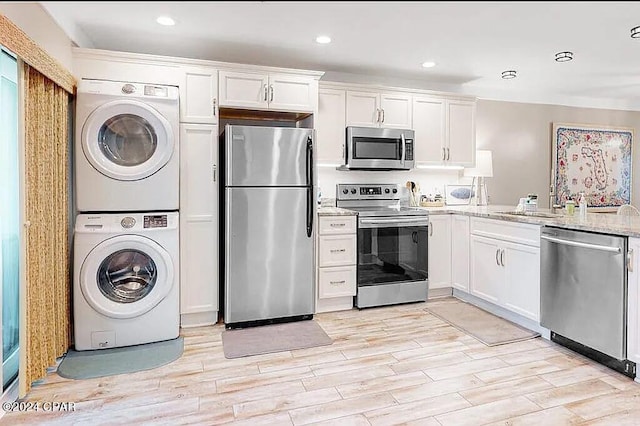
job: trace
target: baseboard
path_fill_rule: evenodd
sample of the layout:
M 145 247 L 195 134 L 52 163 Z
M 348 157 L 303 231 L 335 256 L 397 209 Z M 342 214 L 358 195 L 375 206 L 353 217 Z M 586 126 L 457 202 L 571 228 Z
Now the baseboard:
M 348 310 L 353 309 L 353 296 L 348 296 L 344 297 L 340 297 L 323 299 L 316 299 L 316 313 L 321 313 L 339 311 Z
M 453 288 L 451 287 L 443 287 L 441 288 L 429 288 L 428 293 L 428 299 L 430 299 L 442 297 L 448 297 L 452 296 L 452 292 Z
M 206 311 L 208 312 L 189 313 L 185 314 L 181 314 L 181 327 L 184 328 L 196 327 L 213 325 L 218 322 L 218 311 Z
M 495 315 L 500 317 L 533 331 L 540 333 L 543 338 L 550 340 L 550 331 L 531 319 L 526 318 L 478 297 L 453 288 L 453 296 L 459 299 L 472 304 Z

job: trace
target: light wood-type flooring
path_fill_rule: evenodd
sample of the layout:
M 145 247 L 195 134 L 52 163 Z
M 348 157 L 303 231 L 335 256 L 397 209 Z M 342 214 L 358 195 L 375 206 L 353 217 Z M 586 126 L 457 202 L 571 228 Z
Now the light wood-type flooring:
M 605 425 L 640 425 L 640 384 L 603 366 L 542 338 L 498 346 L 488 347 L 425 311 L 426 303 L 319 314 L 315 319 L 334 340 L 334 345 L 230 360 L 224 358 L 221 340 L 222 325 L 182 330 L 186 350 L 179 360 L 160 368 L 133 374 L 79 381 L 67 380 L 52 372 L 30 392 L 27 401 L 75 402 L 75 413 L 10 413 L 0 420 L 2 424 L 108 425 L 113 424 L 211 425 L 232 422 L 239 425 L 377 425 L 410 424 L 431 426 L 470 425 L 551 425 L 574 424 Z

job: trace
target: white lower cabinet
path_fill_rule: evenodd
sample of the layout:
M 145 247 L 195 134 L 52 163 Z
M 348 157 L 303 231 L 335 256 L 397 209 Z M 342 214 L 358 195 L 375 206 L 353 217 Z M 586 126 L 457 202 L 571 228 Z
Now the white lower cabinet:
M 428 271 L 429 289 L 451 287 L 451 215 L 447 214 L 443 215 L 429 215 L 428 260 Z
M 627 341 L 627 358 L 632 362 L 640 363 L 640 238 L 629 238 L 628 242 L 629 254 L 628 292 Z
M 451 215 L 451 281 L 452 287 L 464 292 L 469 292 L 469 247 L 470 243 L 469 236 L 469 230 L 470 222 L 468 216 L 460 215 Z
M 180 310 L 182 327 L 215 324 L 218 319 L 218 174 L 218 126 L 199 124 L 180 124 L 180 131 L 180 258 Z
M 357 287 L 356 268 L 356 252 L 357 248 L 356 237 L 356 216 L 320 216 L 318 229 L 317 252 L 317 288 L 316 312 L 324 312 L 351 309 L 353 305 L 353 298 L 356 294 Z
M 526 239 L 522 236 L 530 236 L 537 231 L 539 235 L 539 227 L 526 224 L 521 225 L 510 222 L 473 218 L 471 226 L 470 247 L 470 290 L 471 294 L 534 321 L 539 323 L 540 311 L 540 256 L 539 239 Z M 532 244 L 523 244 L 514 242 L 509 240 L 526 241 Z M 496 238 L 476 234 L 494 234 Z

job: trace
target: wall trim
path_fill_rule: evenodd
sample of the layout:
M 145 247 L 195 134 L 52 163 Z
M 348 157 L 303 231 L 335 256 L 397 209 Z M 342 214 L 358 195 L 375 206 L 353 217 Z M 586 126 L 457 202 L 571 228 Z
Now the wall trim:
M 51 56 L 23 31 L 9 19 L 4 15 L 0 13 L 0 44 L 13 52 L 25 62 L 68 92 L 74 94 L 76 84 L 76 80 L 72 74 L 54 58 Z
M 421 95 L 426 96 L 442 97 L 451 100 L 455 100 L 474 101 L 478 99 L 475 96 L 462 94 L 453 92 L 438 91 L 405 87 L 388 86 L 384 85 L 376 84 L 350 83 L 320 80 L 319 85 L 319 90 L 325 89 L 340 90 L 354 90 L 366 92 L 400 92 L 417 96 Z

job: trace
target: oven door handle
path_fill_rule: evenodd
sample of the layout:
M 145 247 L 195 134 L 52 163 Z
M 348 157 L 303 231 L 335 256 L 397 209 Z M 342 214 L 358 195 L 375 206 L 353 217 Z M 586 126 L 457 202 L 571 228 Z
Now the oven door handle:
M 410 218 L 382 219 L 360 219 L 359 224 L 360 228 L 369 228 L 383 226 L 397 227 L 410 226 L 428 226 L 428 218 L 424 217 L 418 218 Z

